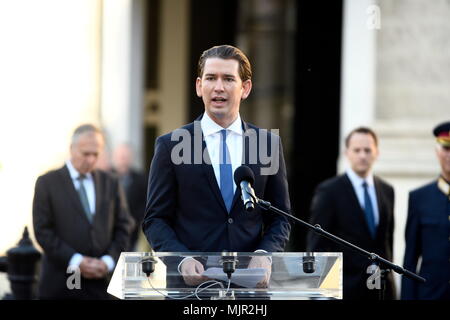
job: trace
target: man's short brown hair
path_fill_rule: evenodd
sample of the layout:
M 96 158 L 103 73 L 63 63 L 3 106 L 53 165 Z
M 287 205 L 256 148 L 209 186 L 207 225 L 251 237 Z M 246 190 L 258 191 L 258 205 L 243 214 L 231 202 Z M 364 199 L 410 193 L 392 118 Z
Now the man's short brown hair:
M 376 146 L 378 147 L 378 138 L 375 132 L 371 129 L 367 127 L 362 126 L 354 129 L 349 133 L 345 139 L 345 144 L 346 148 L 348 148 L 350 139 L 353 134 L 358 133 L 367 134 L 372 136 L 374 140 Z
M 229 45 L 221 45 L 219 46 L 215 46 L 211 48 L 204 51 L 200 57 L 198 64 L 198 77 L 202 77 L 206 60 L 210 58 L 233 59 L 239 61 L 239 76 L 243 82 L 247 80 L 251 79 L 252 75 L 251 65 L 248 59 L 244 53 L 239 49 L 233 46 Z

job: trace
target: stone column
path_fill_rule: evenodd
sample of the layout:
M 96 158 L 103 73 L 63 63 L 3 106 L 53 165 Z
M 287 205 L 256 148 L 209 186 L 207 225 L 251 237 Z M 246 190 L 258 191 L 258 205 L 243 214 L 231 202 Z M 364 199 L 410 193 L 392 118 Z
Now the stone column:
M 119 143 L 127 142 L 131 144 L 136 153 L 134 157 L 137 167 L 141 167 L 140 158 L 141 160 L 142 145 L 144 90 L 143 78 L 144 30 L 144 5 L 143 0 L 125 0 L 123 1 L 104 1 L 102 14 L 102 46 L 100 120 L 106 132 L 108 145 L 112 149 Z

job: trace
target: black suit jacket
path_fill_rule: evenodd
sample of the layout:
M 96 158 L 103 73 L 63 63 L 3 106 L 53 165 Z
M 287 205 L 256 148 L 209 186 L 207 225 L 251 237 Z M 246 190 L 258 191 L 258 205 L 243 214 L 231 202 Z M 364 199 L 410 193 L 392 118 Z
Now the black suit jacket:
M 127 246 L 133 222 L 129 214 L 124 194 L 116 178 L 109 174 L 99 170 L 93 172 L 96 197 L 95 213 L 92 224 L 88 220 L 83 210 L 82 205 L 67 168 L 66 165 L 60 169 L 52 171 L 38 178 L 36 183 L 33 204 L 33 222 L 36 239 L 44 251 L 39 290 L 40 298 L 106 298 L 107 279 L 93 280 L 81 279 L 81 290 L 68 290 L 66 285 L 67 277 L 74 274 L 66 272 L 71 258 L 76 253 L 93 257 L 100 257 L 104 255 L 110 255 L 116 262 L 120 254 Z
M 375 240 L 371 237 L 365 217 L 351 182 L 346 174 L 321 182 L 317 188 L 312 201 L 310 221 L 311 224 L 320 224 L 323 229 L 366 250 L 377 254 L 389 260 L 393 258 L 393 240 L 394 218 L 393 212 L 394 204 L 394 191 L 392 187 L 381 179 L 375 176 L 374 181 L 379 211 L 379 223 Z M 343 252 L 343 299 L 378 299 L 378 290 L 368 290 L 366 284 L 368 277 L 367 268 L 371 263 L 369 259 L 352 250 L 338 245 L 333 242 L 310 231 L 307 238 L 307 250 L 319 252 Z M 389 274 L 387 283 L 386 298 L 395 298 L 395 289 L 392 274 Z
M 230 214 L 226 209 L 211 165 L 198 159 L 199 153 L 186 154 L 179 150 L 179 141 L 171 141 L 172 133 L 159 137 L 156 142 L 155 153 L 150 169 L 146 213 L 143 224 L 143 231 L 155 251 L 171 252 L 219 252 L 223 251 L 252 252 L 260 248 L 269 252 L 283 251 L 289 237 L 290 225 L 285 217 L 262 211 L 258 208 L 251 212 L 246 212 L 241 201 L 239 187 L 235 193 Z M 244 161 L 255 173 L 254 187 L 256 195 L 269 201 L 275 206 L 289 212 L 290 208 L 286 171 L 280 137 L 243 122 L 244 138 Z M 268 138 L 266 143 L 269 153 L 278 151 L 279 169 L 272 175 L 262 175 L 260 169 L 266 166 L 259 160 L 253 162 L 255 154 L 259 149 L 258 144 L 263 135 Z M 174 133 L 189 135 L 184 137 L 192 149 L 200 150 L 200 159 L 202 154 L 209 160 L 208 154 L 201 130 L 200 120 L 183 127 Z M 173 151 L 181 153 L 190 163 L 174 164 L 171 157 Z

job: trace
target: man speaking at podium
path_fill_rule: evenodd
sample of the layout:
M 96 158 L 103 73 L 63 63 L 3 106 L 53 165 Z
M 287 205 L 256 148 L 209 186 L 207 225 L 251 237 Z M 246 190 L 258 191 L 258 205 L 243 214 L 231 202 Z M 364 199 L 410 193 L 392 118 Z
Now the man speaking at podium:
M 196 81 L 196 92 L 205 105 L 205 112 L 195 121 L 157 139 L 155 145 L 155 152 L 150 169 L 145 218 L 143 224 L 143 230 L 153 249 L 160 252 L 252 252 L 257 251 L 276 252 L 283 251 L 289 237 L 290 225 L 285 217 L 262 211 L 258 208 L 248 213 L 244 208 L 239 187 L 233 182 L 233 172 L 242 164 L 249 166 L 255 174 L 254 188 L 256 195 L 269 201 L 275 206 L 285 211 L 290 212 L 290 205 L 283 152 L 279 136 L 258 128 L 241 120 L 239 112 L 241 101 L 247 98 L 252 88 L 251 67 L 248 59 L 240 49 L 223 44 L 204 51 L 198 62 L 198 77 Z M 189 258 L 182 261 L 177 267 L 187 285 L 198 285 L 206 279 L 201 275 L 205 268 L 199 261 Z M 249 267 L 261 267 L 270 268 L 270 261 L 264 257 L 256 257 L 250 261 Z

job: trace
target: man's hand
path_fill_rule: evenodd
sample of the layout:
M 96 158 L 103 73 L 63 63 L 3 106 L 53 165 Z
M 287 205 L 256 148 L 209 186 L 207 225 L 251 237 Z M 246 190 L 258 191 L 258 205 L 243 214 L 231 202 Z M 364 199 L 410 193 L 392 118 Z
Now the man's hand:
M 248 266 L 249 269 L 254 268 L 262 268 L 266 269 L 266 273 L 265 277 L 261 281 L 257 283 L 256 287 L 259 288 L 267 288 L 270 280 L 271 272 L 271 261 L 268 257 L 264 256 L 253 256 Z
M 108 268 L 106 264 L 100 259 L 84 256 L 79 266 L 81 274 L 81 275 L 87 279 L 98 279 L 102 278 L 106 276 L 108 272 Z
M 181 273 L 186 284 L 191 286 L 198 285 L 208 280 L 208 278 L 201 275 L 204 271 L 204 268 L 202 264 L 198 261 L 192 258 L 190 258 L 182 262 L 180 269 Z
M 109 271 L 107 265 L 102 259 L 94 258 L 94 262 L 97 270 L 97 274 L 98 278 L 102 278 L 106 277 Z

